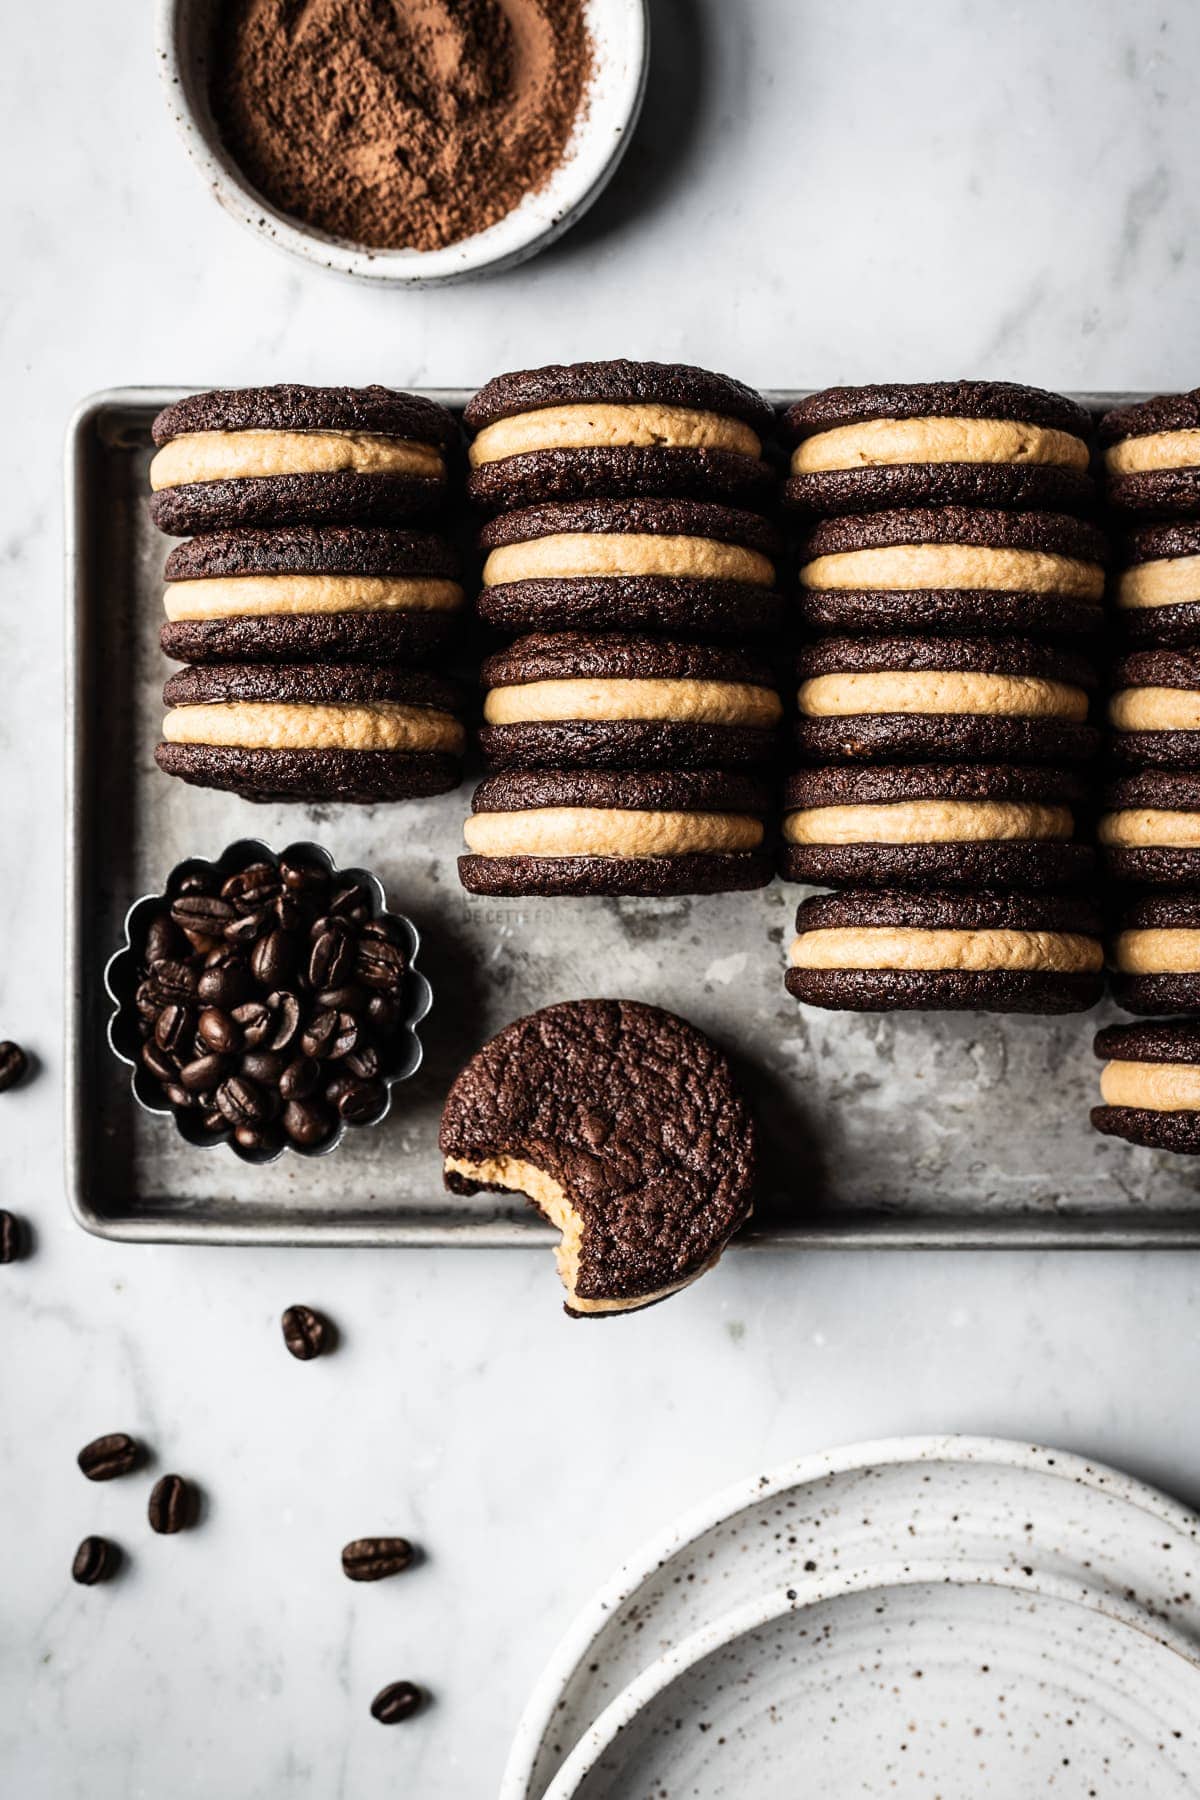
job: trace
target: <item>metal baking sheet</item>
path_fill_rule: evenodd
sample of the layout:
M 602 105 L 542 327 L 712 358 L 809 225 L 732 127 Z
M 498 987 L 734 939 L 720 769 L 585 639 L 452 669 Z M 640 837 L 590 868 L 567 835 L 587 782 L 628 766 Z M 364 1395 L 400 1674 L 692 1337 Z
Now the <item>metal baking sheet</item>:
M 471 898 L 458 887 L 455 864 L 470 787 L 434 800 L 375 808 L 261 806 L 166 779 L 154 765 L 165 667 L 157 643 L 165 546 L 146 513 L 149 424 L 156 410 L 186 390 L 125 389 L 90 397 L 72 420 L 67 451 L 68 884 L 66 1174 L 72 1209 L 87 1230 L 125 1241 L 503 1246 L 552 1242 L 554 1233 L 522 1202 L 444 1193 L 436 1144 L 441 1098 L 458 1067 L 501 1024 L 561 998 L 612 994 L 660 1003 L 689 1017 L 730 1050 L 758 1104 L 765 1143 L 763 1198 L 746 1245 L 779 1247 L 1200 1246 L 1200 1194 L 1191 1162 L 1100 1138 L 1087 1124 L 1098 1078 L 1090 1038 L 1113 1009 L 1061 1020 L 983 1015 L 853 1015 L 798 1008 L 783 988 L 784 953 L 800 889 L 777 882 L 761 893 L 699 898 L 513 901 Z M 222 1147 L 197 1151 L 132 1103 L 127 1072 L 108 1051 L 103 970 L 129 906 L 185 855 L 212 856 L 247 834 L 278 848 L 303 837 L 323 843 L 338 862 L 374 868 L 396 907 L 418 922 L 435 997 L 420 1075 L 397 1090 L 390 1119 L 378 1130 L 352 1133 L 333 1157 L 247 1168 Z M 442 390 L 433 396 L 457 407 L 467 396 Z M 1095 406 L 1135 396 L 1085 396 Z

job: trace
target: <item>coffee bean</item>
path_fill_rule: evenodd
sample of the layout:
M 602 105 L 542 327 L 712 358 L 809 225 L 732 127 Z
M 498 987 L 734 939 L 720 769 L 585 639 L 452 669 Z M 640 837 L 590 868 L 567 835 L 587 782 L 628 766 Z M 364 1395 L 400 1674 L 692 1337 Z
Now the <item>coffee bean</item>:
M 241 1076 L 232 1076 L 219 1087 L 216 1094 L 216 1106 L 231 1125 L 247 1124 L 256 1125 L 264 1121 L 268 1109 L 260 1089 L 252 1082 Z
M 405 970 L 405 959 L 400 949 L 385 939 L 364 937 L 359 945 L 355 971 L 358 980 L 370 988 L 392 993 L 401 986 Z
M 285 1106 L 282 1116 L 283 1127 L 291 1141 L 306 1147 L 315 1146 L 330 1137 L 336 1128 L 336 1119 L 333 1113 L 319 1102 L 312 1100 L 292 1100 Z
M 274 1155 L 282 1146 L 285 1137 L 281 1128 L 276 1124 L 268 1122 L 260 1125 L 241 1124 L 236 1127 L 234 1134 L 237 1144 L 244 1150 L 265 1155 Z
M 304 924 L 304 911 L 298 899 L 292 894 L 283 892 L 274 900 L 271 910 L 276 923 L 284 930 L 290 932 L 299 932 Z
M 196 985 L 197 996 L 205 1005 L 234 1009 L 248 997 L 251 984 L 246 964 L 240 954 L 231 947 L 216 952 L 200 975 Z
M 279 1091 L 284 1100 L 302 1100 L 314 1093 L 320 1077 L 320 1064 L 313 1059 L 306 1057 L 297 1057 L 286 1066 L 279 1078 Z
M 165 1001 L 175 1000 L 182 1002 L 190 1002 L 197 990 L 197 977 L 195 971 L 186 963 L 170 958 L 157 960 L 150 966 L 149 973 L 157 990 Z
M 306 1305 L 292 1305 L 282 1313 L 281 1326 L 285 1345 L 292 1356 L 301 1361 L 312 1360 L 332 1347 L 332 1329 L 329 1322 L 321 1313 Z
M 334 1060 L 338 1060 L 352 1052 L 357 1044 L 359 1036 L 359 1023 L 350 1012 L 339 1012 L 337 1016 L 337 1029 L 329 1055 Z
M 228 1130 L 228 1122 L 217 1108 L 214 1107 L 204 1113 L 201 1123 L 201 1127 L 206 1134 L 214 1136 Z
M 162 1084 L 172 1084 L 176 1082 L 177 1076 L 176 1066 L 172 1058 L 162 1051 L 153 1037 L 142 1044 L 141 1058 L 144 1065 L 153 1076 Z
M 259 862 L 228 878 L 221 889 L 222 895 L 239 913 L 250 914 L 262 911 L 270 905 L 280 893 L 282 884 L 280 875 L 270 864 Z
M 356 1581 L 374 1581 L 390 1577 L 403 1572 L 410 1567 L 414 1559 L 414 1548 L 406 1538 L 397 1536 L 364 1538 L 349 1542 L 341 1552 L 342 1569 L 347 1577 Z
M 287 888 L 294 892 L 310 896 L 325 892 L 330 885 L 330 877 L 327 869 L 322 864 L 296 859 L 286 858 L 280 861 L 279 872 Z
M 357 1080 L 349 1082 L 341 1091 L 336 1101 L 337 1108 L 341 1117 L 349 1123 L 362 1124 L 377 1117 L 386 1102 L 387 1090 L 381 1082 Z
M 167 1099 L 173 1107 L 184 1109 L 194 1107 L 197 1103 L 197 1097 L 174 1081 L 165 1085 L 164 1092 Z
M 250 967 L 254 978 L 264 987 L 277 988 L 291 975 L 296 966 L 299 950 L 299 941 L 296 935 L 276 927 L 258 941 L 252 954 Z
M 151 1527 L 157 1534 L 170 1535 L 186 1528 L 191 1521 L 194 1509 L 194 1495 L 188 1483 L 178 1474 L 165 1474 L 153 1486 L 148 1505 L 148 1516 Z
M 354 949 L 346 933 L 341 930 L 326 929 L 313 941 L 309 963 L 309 979 L 311 987 L 318 990 L 340 985 L 350 972 L 354 961 Z
M 179 954 L 181 947 L 180 935 L 172 923 L 169 914 L 164 911 L 153 916 L 147 929 L 144 950 L 144 959 L 147 966 L 161 960 L 173 959 Z
M 270 923 L 270 916 L 264 908 L 254 912 L 241 914 L 232 919 L 226 926 L 223 934 L 226 942 L 239 947 L 246 948 L 258 940 L 268 928 Z
M 380 1068 L 380 1058 L 375 1048 L 368 1043 L 361 1043 L 344 1058 L 345 1068 L 348 1074 L 359 1080 L 366 1081 L 374 1080 L 378 1076 Z
M 143 1022 L 154 1022 L 163 1004 L 163 997 L 155 982 L 148 978 L 140 983 L 135 993 L 135 1006 Z
M 199 870 L 190 872 L 180 879 L 176 886 L 177 895 L 193 894 L 208 895 L 214 894 L 216 887 L 215 877 Z
M 205 948 L 221 939 L 225 926 L 233 916 L 232 909 L 227 902 L 217 897 L 200 894 L 181 894 L 172 903 L 170 911 L 171 920 L 197 948 Z
M 75 1554 L 72 1565 L 72 1579 L 80 1585 L 91 1586 L 111 1578 L 119 1564 L 119 1551 L 111 1541 L 99 1536 L 92 1535 L 83 1539 Z
M 101 1436 L 91 1441 L 78 1453 L 77 1462 L 82 1473 L 91 1481 L 106 1481 L 127 1474 L 137 1466 L 141 1458 L 140 1445 L 127 1433 L 119 1432 Z
M 198 1057 L 184 1065 L 179 1072 L 179 1082 L 189 1093 L 198 1094 L 214 1091 L 222 1083 L 230 1068 L 229 1058 L 210 1053 Z
M 272 1024 L 268 1035 L 267 1047 L 275 1051 L 286 1051 L 294 1043 L 300 1028 L 302 1016 L 300 1002 L 295 994 L 287 990 L 277 991 L 270 993 L 268 1001 L 272 1014 Z
M 206 1008 L 200 1015 L 197 1027 L 198 1038 L 208 1050 L 223 1055 L 234 1055 L 242 1048 L 243 1036 L 241 1028 L 232 1016 L 217 1008 Z
M 256 1048 L 265 1042 L 271 1032 L 274 1021 L 272 1010 L 262 1001 L 250 1001 L 233 1009 L 231 1016 L 242 1032 L 243 1042 L 246 1048 Z
M 21 1259 L 26 1249 L 26 1234 L 21 1220 L 7 1210 L 0 1209 L 0 1265 L 7 1264 Z
M 191 1007 L 177 1002 L 168 1002 L 159 1015 L 154 1027 L 154 1041 L 163 1053 L 177 1062 L 188 1057 L 196 1029 L 196 1015 Z
M 277 1086 L 283 1072 L 287 1065 L 287 1057 L 281 1053 L 263 1050 L 247 1052 L 242 1058 L 241 1072 L 256 1083 L 265 1086 Z
M 329 906 L 330 914 L 360 923 L 366 922 L 371 917 L 371 896 L 359 883 L 352 883 L 335 892 Z
M 316 993 L 315 1002 L 318 1008 L 350 1013 L 357 1018 L 365 1017 L 368 1003 L 368 997 L 364 989 L 354 984 L 345 984 L 339 987 L 323 989 Z
M 401 1009 L 396 995 L 374 992 L 368 1003 L 368 1019 L 379 1033 L 385 1036 L 391 1035 L 398 1027 L 401 1021 Z
M 390 1725 L 410 1719 L 421 1707 L 425 1697 L 423 1691 L 410 1681 L 398 1681 L 385 1686 L 375 1697 L 371 1705 L 371 1714 L 377 1721 Z
M 312 1016 L 301 1037 L 301 1049 L 306 1056 L 322 1060 L 333 1054 L 333 1046 L 339 1033 L 339 1015 L 331 1009 L 323 1009 Z

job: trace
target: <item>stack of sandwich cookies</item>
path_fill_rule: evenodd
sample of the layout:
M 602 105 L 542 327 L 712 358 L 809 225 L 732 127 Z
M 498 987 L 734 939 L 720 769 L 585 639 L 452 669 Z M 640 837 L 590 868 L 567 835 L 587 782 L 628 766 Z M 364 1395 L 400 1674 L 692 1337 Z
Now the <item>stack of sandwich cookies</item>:
M 1200 522 L 1182 521 L 1142 527 L 1131 532 L 1125 540 L 1123 566 L 1115 585 L 1117 618 L 1123 638 L 1133 647 L 1185 648 L 1200 642 Z
M 923 384 L 891 384 L 827 389 L 793 404 L 784 415 L 784 430 L 793 447 L 785 498 L 796 509 L 824 517 L 896 508 L 971 507 L 1089 511 L 1095 500 L 1089 469 L 1090 417 L 1084 408 L 1062 396 L 1008 382 L 954 381 Z
M 1146 894 L 1123 907 L 1110 947 L 1111 986 L 1116 1002 L 1129 1012 L 1151 1015 L 1200 1012 L 1200 893 L 1176 891 Z
M 1200 1154 L 1200 1022 L 1168 1021 L 1107 1027 L 1094 1040 L 1095 1055 L 1105 1060 L 1100 1082 L 1102 1105 L 1091 1110 L 1091 1123 L 1098 1131 L 1142 1146 L 1182 1154 Z
M 1200 388 L 1185 393 L 1160 396 L 1108 412 L 1100 421 L 1098 435 L 1103 449 L 1107 500 L 1113 510 L 1132 517 L 1194 519 L 1200 516 Z
M 206 664 L 181 670 L 167 681 L 163 697 L 169 709 L 155 759 L 163 770 L 193 784 L 234 791 L 249 799 L 370 803 L 431 795 L 454 789 L 460 780 L 464 737 L 455 689 L 436 676 L 376 664 Z
M 1118 660 L 1112 671 L 1109 710 L 1112 754 L 1118 763 L 1128 767 L 1200 771 L 1200 647 L 1194 650 L 1138 650 Z
M 1200 888 L 1200 772 L 1149 768 L 1120 778 L 1107 789 L 1097 832 L 1107 872 L 1117 880 L 1161 888 Z

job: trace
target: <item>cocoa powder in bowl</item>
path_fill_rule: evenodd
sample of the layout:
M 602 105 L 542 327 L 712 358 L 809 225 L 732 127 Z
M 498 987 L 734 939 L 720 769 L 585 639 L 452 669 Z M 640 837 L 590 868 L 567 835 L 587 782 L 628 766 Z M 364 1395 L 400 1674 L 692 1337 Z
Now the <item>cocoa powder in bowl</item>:
M 432 250 L 460 241 L 494 224 L 558 169 L 585 100 L 593 60 L 582 0 L 226 0 L 217 15 L 210 98 L 214 119 L 230 154 L 262 195 L 282 211 L 337 238 L 373 248 Z

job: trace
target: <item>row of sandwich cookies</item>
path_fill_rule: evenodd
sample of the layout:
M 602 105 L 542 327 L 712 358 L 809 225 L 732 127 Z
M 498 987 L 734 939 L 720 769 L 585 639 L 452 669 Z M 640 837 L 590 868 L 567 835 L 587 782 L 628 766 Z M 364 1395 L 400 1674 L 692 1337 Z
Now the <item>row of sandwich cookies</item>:
M 427 668 L 452 649 L 465 602 L 459 558 L 440 520 L 450 493 L 459 430 L 450 412 L 432 401 L 384 388 L 319 388 L 283 385 L 197 394 L 168 407 L 154 420 L 150 511 L 162 531 L 187 538 L 166 559 L 162 649 L 189 666 L 169 679 L 163 695 L 169 710 L 156 757 L 163 770 L 198 785 L 228 789 L 254 799 L 374 802 L 445 792 L 459 784 L 465 739 L 459 690 Z
M 716 892 L 762 886 L 773 874 L 765 833 L 773 794 L 765 775 L 776 748 L 783 707 L 767 651 L 784 613 L 777 580 L 781 541 L 768 512 L 775 480 L 766 454 L 775 414 L 763 397 L 729 377 L 685 366 L 619 361 L 542 368 L 498 377 L 467 405 L 469 496 L 490 516 L 479 537 L 484 558 L 479 615 L 517 640 L 484 662 L 481 747 L 493 771 L 474 792 L 459 874 L 469 891 L 492 894 L 644 894 Z

